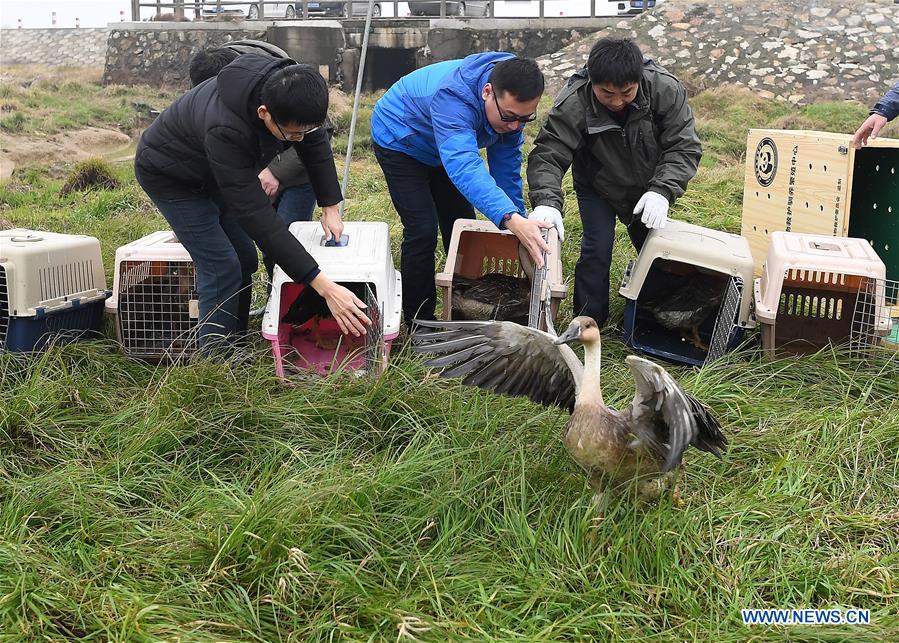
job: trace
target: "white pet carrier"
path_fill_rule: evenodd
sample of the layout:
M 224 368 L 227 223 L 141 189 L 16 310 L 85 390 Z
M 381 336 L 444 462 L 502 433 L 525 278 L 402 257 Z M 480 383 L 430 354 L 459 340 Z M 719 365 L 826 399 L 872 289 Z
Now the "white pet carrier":
M 194 265 L 189 254 L 170 230 L 152 233 L 116 250 L 113 294 L 106 304 L 107 311 L 114 317 L 117 336 L 125 353 L 130 356 L 149 360 L 176 359 L 189 355 L 196 350 L 196 335 L 198 315 Z
M 276 374 L 283 378 L 295 373 L 308 372 L 323 375 L 340 367 L 360 372 L 380 372 L 385 367 L 393 340 L 399 333 L 401 313 L 401 277 L 394 267 L 387 223 L 377 222 L 346 222 L 340 245 L 327 245 L 321 225 L 315 222 L 298 222 L 290 225 L 290 231 L 318 262 L 321 271 L 333 281 L 355 290 L 367 305 L 367 313 L 373 323 L 364 339 L 342 335 L 335 321 L 327 314 L 315 315 L 308 312 L 313 308 L 297 312 L 297 317 L 292 319 L 290 313 L 303 303 L 300 298 L 309 295 L 310 306 L 322 311 L 322 303 L 311 289 L 304 295 L 305 285 L 292 281 L 280 267 L 275 268 L 272 290 L 262 323 L 262 335 L 272 343 Z
M 41 350 L 52 338 L 58 341 L 98 334 L 102 327 L 103 301 L 108 297 L 99 242 L 94 237 L 20 229 L 0 231 L 0 349 L 21 352 Z

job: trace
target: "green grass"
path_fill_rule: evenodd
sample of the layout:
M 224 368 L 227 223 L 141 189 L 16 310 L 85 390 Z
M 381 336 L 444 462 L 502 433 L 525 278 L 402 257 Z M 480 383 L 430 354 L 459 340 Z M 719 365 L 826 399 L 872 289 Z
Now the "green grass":
M 764 363 L 755 349 L 729 356 L 714 369 L 670 368 L 686 389 L 711 406 L 732 445 L 722 462 L 697 452 L 687 453 L 682 509 L 666 500 L 638 508 L 619 500 L 600 523 L 593 520 L 586 480 L 561 447 L 565 413 L 436 380 L 402 350 L 377 381 L 338 376 L 284 386 L 274 378 L 270 354 L 263 349 L 242 367 L 203 362 L 166 368 L 129 361 L 110 339 L 54 348 L 35 358 L 0 353 L 0 641 L 172 641 L 453 640 L 895 640 L 899 635 L 899 512 L 896 508 L 899 473 L 899 388 L 895 359 L 865 368 L 838 351 Z M 739 228 L 742 188 L 741 143 L 747 126 L 772 126 L 791 115 L 845 131 L 865 110 L 849 104 L 794 111 L 778 104 L 700 94 L 694 100 L 708 160 L 673 215 L 735 232 Z M 121 188 L 59 196 L 62 179 L 48 168 L 20 169 L 0 191 L 0 215 L 17 225 L 91 234 L 101 239 L 108 278 L 116 247 L 166 224 L 139 189 L 127 164 L 115 167 Z M 739 612 L 742 607 L 855 607 L 872 609 L 871 627 L 744 627 Z M 351 176 L 348 218 L 389 221 L 397 259 L 400 228 L 382 176 L 363 143 Z M 634 392 L 620 338 L 621 302 L 613 296 L 612 321 L 604 337 L 604 396 L 611 405 L 625 405 Z M 571 276 L 581 232 L 569 180 L 564 268 Z M 615 284 L 632 252 L 620 229 L 611 278 Z M 75 101 L 76 89 L 58 86 L 58 104 Z M 110 91 L 89 85 L 77 101 Z
M 44 135 L 54 134 L 69 129 L 88 127 L 110 127 L 133 133 L 146 124 L 135 104 L 161 108 L 166 106 L 180 93 L 147 86 L 126 87 L 114 85 L 100 86 L 88 75 L 75 71 L 68 80 L 38 67 L 31 75 L 13 69 L 14 77 L 0 85 L 0 106 L 6 114 L 0 120 L 0 130 L 5 132 Z

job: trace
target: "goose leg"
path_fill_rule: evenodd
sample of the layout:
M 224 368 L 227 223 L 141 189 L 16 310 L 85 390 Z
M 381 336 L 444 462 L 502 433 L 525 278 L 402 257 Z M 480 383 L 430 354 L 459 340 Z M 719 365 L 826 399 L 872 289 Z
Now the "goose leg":
M 593 492 L 593 503 L 596 514 L 595 522 L 601 521 L 611 501 L 611 493 L 604 480 L 595 475 L 591 475 L 589 479 L 589 483 Z
M 708 351 L 709 346 L 703 342 L 699 334 L 697 325 L 696 326 L 691 327 L 691 335 L 688 339 L 689 342 L 697 348 L 704 351 Z
M 681 479 L 681 475 L 683 467 L 682 463 L 673 473 L 672 486 L 672 502 L 673 506 L 679 509 L 685 507 L 685 502 L 681 496 L 679 485 Z

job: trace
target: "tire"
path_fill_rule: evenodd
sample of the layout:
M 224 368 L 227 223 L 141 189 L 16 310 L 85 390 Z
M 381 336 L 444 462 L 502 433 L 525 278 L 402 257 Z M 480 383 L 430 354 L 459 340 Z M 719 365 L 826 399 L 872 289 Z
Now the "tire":
M 375 18 L 380 18 L 381 16 L 381 7 L 378 3 L 373 6 L 372 13 L 372 17 Z
M 247 17 L 248 20 L 259 20 L 259 6 L 254 4 L 249 7 Z
M 489 17 L 490 15 L 491 2 L 488 2 L 486 4 L 485 2 L 484 10 L 482 16 L 485 17 Z
M 459 2 L 457 6 L 457 10 L 455 15 L 458 17 L 465 17 L 466 15 L 466 6 L 464 2 Z
M 285 11 L 285 18 L 288 19 L 295 19 L 296 17 L 296 10 L 294 6 L 293 5 L 289 5 Z

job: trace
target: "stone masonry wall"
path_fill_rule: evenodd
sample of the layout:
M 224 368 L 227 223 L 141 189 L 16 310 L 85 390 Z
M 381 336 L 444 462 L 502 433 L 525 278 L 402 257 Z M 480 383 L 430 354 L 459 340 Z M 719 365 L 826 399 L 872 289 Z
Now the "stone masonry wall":
M 52 29 L 0 29 L 0 61 L 3 65 L 20 64 L 35 64 L 49 66 L 85 67 L 102 68 L 105 62 L 107 38 L 110 30 L 106 28 L 56 28 Z
M 572 72 L 584 65 L 591 47 L 600 36 L 632 37 L 644 52 L 678 76 L 694 90 L 714 87 L 725 83 L 750 88 L 762 97 L 780 99 L 799 105 L 819 100 L 853 99 L 872 105 L 899 77 L 899 5 L 890 0 L 855 2 L 844 0 L 768 0 L 693 3 L 672 0 L 630 21 L 625 21 L 554 53 L 538 59 L 552 91 L 559 90 Z
M 190 58 L 195 52 L 208 47 L 218 46 L 230 41 L 249 38 L 265 40 L 265 28 L 261 30 L 220 29 L 179 29 L 143 30 L 115 29 L 110 33 L 103 82 L 107 84 L 129 84 L 140 83 L 161 86 L 186 88 L 190 86 L 188 71 Z

